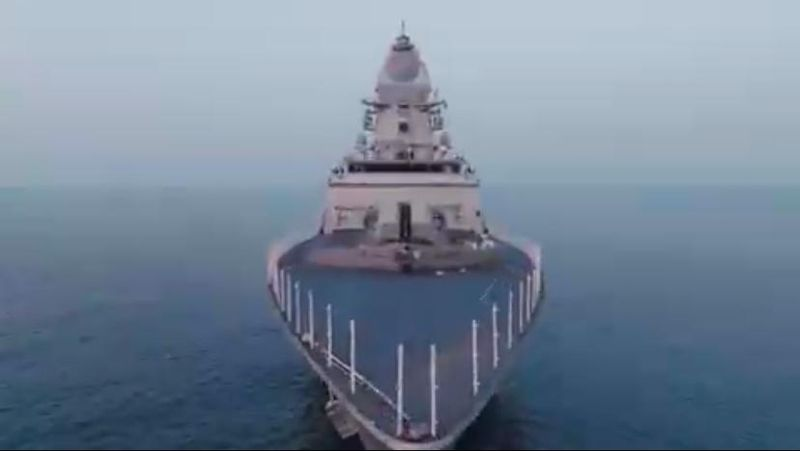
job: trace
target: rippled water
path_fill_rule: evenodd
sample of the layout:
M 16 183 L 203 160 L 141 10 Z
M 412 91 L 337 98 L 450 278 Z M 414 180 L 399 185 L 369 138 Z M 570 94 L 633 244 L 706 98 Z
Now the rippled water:
M 286 342 L 264 301 L 264 252 L 268 243 L 300 225 L 312 231 L 318 217 L 319 193 L 287 189 L 73 189 L 0 190 L 0 447 L 177 448 L 347 448 L 353 444 L 340 441 L 322 413 L 325 391 Z M 621 448 L 792 447 L 800 443 L 800 327 L 800 187 L 618 187 L 534 185 L 485 189 L 486 211 L 502 230 L 537 238 L 544 247 L 549 301 L 533 338 L 510 379 L 461 442 L 464 448 Z

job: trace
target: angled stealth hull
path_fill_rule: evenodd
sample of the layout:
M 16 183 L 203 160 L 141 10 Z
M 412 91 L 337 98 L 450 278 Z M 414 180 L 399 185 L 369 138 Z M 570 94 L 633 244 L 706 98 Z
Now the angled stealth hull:
M 498 252 L 502 257 L 497 264 L 462 270 L 399 272 L 342 268 L 318 265 L 307 258 L 325 237 L 314 237 L 293 247 L 273 261 L 270 286 L 273 302 L 293 340 L 343 408 L 356 423 L 365 442 L 393 449 L 436 449 L 449 447 L 478 414 L 492 395 L 513 361 L 516 349 L 527 334 L 540 305 L 541 291 L 540 274 L 536 267 L 538 256 L 535 247 L 526 252 L 508 243 L 498 242 Z M 403 421 L 398 435 L 398 400 L 402 397 Z M 403 344 L 402 376 L 398 375 L 398 347 Z M 355 368 L 355 390 L 351 390 L 350 366 Z M 435 368 L 435 391 L 431 392 L 432 364 Z M 327 359 L 329 336 L 332 356 L 330 367 Z M 431 358 L 431 344 L 436 346 L 435 362 Z M 398 381 L 402 377 L 403 390 L 398 392 Z M 473 322 L 477 326 L 473 344 Z M 351 320 L 355 337 L 351 340 Z

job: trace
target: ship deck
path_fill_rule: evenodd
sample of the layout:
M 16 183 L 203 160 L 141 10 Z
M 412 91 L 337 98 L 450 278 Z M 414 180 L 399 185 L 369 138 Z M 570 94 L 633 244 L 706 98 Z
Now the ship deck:
M 493 394 L 502 375 L 510 364 L 519 341 L 525 336 L 539 307 L 535 278 L 532 259 L 519 248 L 501 241 L 496 242 L 501 262 L 493 266 L 451 271 L 399 272 L 324 267 L 309 262 L 307 256 L 314 247 L 331 245 L 326 236 L 320 235 L 297 245 L 280 257 L 271 287 L 275 305 L 287 327 L 320 374 L 361 417 L 386 436 L 396 437 L 397 367 L 397 348 L 402 342 L 404 349 L 403 370 L 403 412 L 407 419 L 401 440 L 424 442 L 462 432 Z M 355 371 L 359 382 L 354 393 L 350 390 L 351 319 L 355 330 Z M 431 411 L 431 344 L 436 344 L 436 414 Z M 328 308 L 330 310 L 332 366 L 328 366 Z M 478 391 L 474 393 L 474 362 L 477 369 Z M 431 435 L 433 415 L 436 423 L 435 437 Z M 478 323 L 473 346 L 473 321 Z M 353 237 L 344 237 L 345 241 L 357 242 Z M 495 368 L 495 345 L 497 349 L 497 364 Z

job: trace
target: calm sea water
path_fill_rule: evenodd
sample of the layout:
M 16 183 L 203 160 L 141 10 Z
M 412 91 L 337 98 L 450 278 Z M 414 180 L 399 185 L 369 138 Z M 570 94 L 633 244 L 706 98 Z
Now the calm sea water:
M 280 332 L 264 301 L 264 252 L 269 242 L 298 227 L 314 229 L 321 193 L 289 189 L 0 189 L 0 448 L 83 448 L 344 448 L 322 413 L 325 392 Z M 485 189 L 486 212 L 501 230 L 538 239 L 544 248 L 549 301 L 528 348 L 504 388 L 462 440 L 464 448 L 702 448 L 797 447 L 800 440 L 800 187 L 635 187 L 531 185 Z

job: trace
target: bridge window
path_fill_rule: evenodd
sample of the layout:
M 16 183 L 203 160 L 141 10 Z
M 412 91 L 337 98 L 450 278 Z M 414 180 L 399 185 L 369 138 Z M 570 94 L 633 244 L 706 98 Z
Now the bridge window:
M 404 173 L 408 172 L 423 173 L 459 173 L 461 166 L 458 162 L 428 162 L 416 160 L 402 160 L 404 161 L 390 162 L 349 163 L 348 168 L 348 172 L 353 173 L 361 172 L 374 173 L 390 173 L 395 172 Z M 410 156 L 406 154 L 402 156 L 406 158 Z

